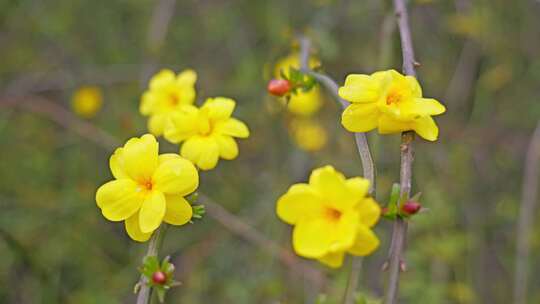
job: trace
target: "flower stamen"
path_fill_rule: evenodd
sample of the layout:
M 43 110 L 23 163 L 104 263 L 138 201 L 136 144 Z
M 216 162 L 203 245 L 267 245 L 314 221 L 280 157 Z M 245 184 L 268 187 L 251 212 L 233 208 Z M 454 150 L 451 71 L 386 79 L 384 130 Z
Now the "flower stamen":
M 329 220 L 333 222 L 338 222 L 342 215 L 342 212 L 334 208 L 329 207 L 325 207 L 324 210 L 324 217 Z

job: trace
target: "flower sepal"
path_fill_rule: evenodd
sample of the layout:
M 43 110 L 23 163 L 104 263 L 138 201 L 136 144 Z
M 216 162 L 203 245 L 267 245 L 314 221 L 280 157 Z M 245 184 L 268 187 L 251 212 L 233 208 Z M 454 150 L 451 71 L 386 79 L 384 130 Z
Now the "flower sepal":
M 400 197 L 400 184 L 394 183 L 391 191 L 390 200 L 387 206 L 382 208 L 381 215 L 385 218 L 389 220 L 394 220 L 398 218 L 407 219 L 416 214 L 422 212 L 426 210 L 419 202 L 420 197 L 422 193 L 420 192 L 417 193 L 410 198 L 403 196 Z
M 160 303 L 163 303 L 165 298 L 166 292 L 171 288 L 182 284 L 174 279 L 173 274 L 175 269 L 174 265 L 170 261 L 170 256 L 165 257 L 161 263 L 156 256 L 148 256 L 143 259 L 143 264 L 140 268 L 140 272 L 146 280 L 145 281 L 148 286 L 155 289 L 157 295 Z M 139 281 L 134 288 L 134 292 L 137 293 L 141 287 L 141 283 Z

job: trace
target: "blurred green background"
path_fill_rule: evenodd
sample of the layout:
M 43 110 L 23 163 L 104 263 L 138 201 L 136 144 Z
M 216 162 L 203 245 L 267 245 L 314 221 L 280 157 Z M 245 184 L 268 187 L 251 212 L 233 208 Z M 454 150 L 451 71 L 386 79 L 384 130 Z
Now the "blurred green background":
M 139 100 L 150 76 L 161 68 L 194 68 L 198 74 L 198 103 L 211 96 L 228 96 L 237 100 L 236 116 L 250 125 L 251 138 L 240 142 L 240 157 L 233 161 L 221 161 L 215 170 L 202 173 L 200 191 L 271 240 L 290 250 L 290 227 L 279 221 L 274 211 L 276 199 L 293 183 L 306 180 L 312 169 L 329 163 L 349 176 L 361 175 L 361 166 L 352 135 L 340 127 L 340 107 L 328 97 L 317 117 L 329 135 L 325 147 L 315 152 L 303 151 L 292 141 L 286 123 L 289 118 L 276 99 L 268 96 L 265 89 L 274 61 L 292 51 L 295 34 L 306 33 L 315 43 L 324 71 L 341 83 L 348 73 L 370 73 L 379 69 L 401 68 L 401 52 L 390 1 L 370 0 L 255 1 L 151 0 L 140 1 L 2 0 L 0 6 L 0 213 L 0 303 L 133 303 L 132 289 L 138 278 L 137 268 L 147 246 L 129 240 L 121 224 L 104 220 L 94 202 L 95 188 L 111 178 L 107 160 L 115 144 L 146 132 L 146 119 L 138 113 Z M 401 303 L 420 304 L 457 303 L 511 303 L 514 276 L 516 225 L 519 212 L 526 149 L 540 114 L 540 4 L 537 0 L 417 1 L 410 1 L 413 38 L 420 67 L 418 73 L 426 96 L 437 98 L 447 106 L 448 112 L 437 119 L 441 130 L 440 140 L 432 144 L 417 139 L 412 191 L 423 192 L 422 203 L 430 210 L 414 219 L 410 226 L 407 253 L 408 271 L 402 276 Z M 346 283 L 350 260 L 340 271 L 309 262 L 324 278 L 319 286 L 267 250 L 208 215 L 193 224 L 169 230 L 162 253 L 171 255 L 178 269 L 175 277 L 184 284 L 168 293 L 167 303 L 314 303 L 340 303 Z M 378 167 L 378 201 L 385 205 L 392 183 L 399 179 L 399 135 L 380 137 L 373 132 L 368 135 Z M 385 274 L 379 271 L 387 255 L 391 224 L 383 219 L 376 230 L 383 243 L 375 255 L 364 259 L 359 292 L 375 299 L 383 295 Z M 84 119 L 70 113 L 71 95 L 84 85 L 97 85 L 103 93 L 103 107 L 94 118 Z M 532 228 L 528 303 L 540 303 L 540 260 L 540 221 L 535 221 Z M 161 151 L 175 151 L 179 148 L 161 140 Z

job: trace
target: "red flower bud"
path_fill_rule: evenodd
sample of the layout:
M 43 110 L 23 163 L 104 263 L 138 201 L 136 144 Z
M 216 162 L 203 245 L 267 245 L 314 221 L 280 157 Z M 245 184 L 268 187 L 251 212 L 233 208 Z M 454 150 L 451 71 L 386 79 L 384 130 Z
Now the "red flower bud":
M 420 203 L 413 201 L 406 201 L 402 206 L 402 211 L 407 215 L 412 215 L 417 213 L 422 207 Z
M 274 79 L 270 80 L 267 86 L 267 89 L 270 94 L 276 96 L 282 96 L 289 92 L 291 89 L 291 84 L 288 80 L 280 79 Z
M 167 280 L 166 274 L 164 272 L 160 271 L 157 271 L 153 273 L 152 278 L 153 283 L 161 285 L 165 284 Z

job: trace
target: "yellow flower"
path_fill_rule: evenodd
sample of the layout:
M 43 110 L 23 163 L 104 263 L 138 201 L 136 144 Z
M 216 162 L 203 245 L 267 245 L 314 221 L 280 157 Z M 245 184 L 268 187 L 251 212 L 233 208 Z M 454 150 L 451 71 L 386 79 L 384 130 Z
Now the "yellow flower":
M 379 134 L 387 134 L 413 130 L 424 139 L 432 141 L 437 140 L 439 129 L 431 116 L 445 113 L 445 107 L 436 100 L 422 97 L 422 90 L 416 78 L 403 75 L 394 70 L 375 72 L 371 75 L 357 74 L 348 75 L 344 86 L 339 89 L 339 95 L 352 103 L 342 114 L 342 125 L 351 132 L 366 132 L 378 128 Z
M 172 225 L 184 225 L 192 218 L 192 209 L 190 203 L 183 197 L 195 191 L 199 183 L 198 172 L 192 163 L 176 154 L 164 154 L 158 155 L 158 143 L 153 135 L 147 134 L 139 138 L 131 138 L 122 148 L 118 148 L 110 158 L 110 169 L 115 179 L 99 187 L 96 193 L 96 201 L 104 217 L 111 221 L 125 221 L 125 227 L 129 236 L 134 240 L 142 242 L 148 240 L 154 230 L 158 228 L 162 221 Z
M 369 186 L 369 181 L 363 178 L 358 177 L 347 179 L 330 165 L 312 171 L 308 184 L 302 183 L 291 186 L 287 193 L 280 197 L 277 203 L 277 214 L 284 221 L 294 226 L 292 242 L 295 252 L 303 257 L 316 259 L 323 263 L 332 267 L 341 267 L 345 253 L 360 256 L 370 255 L 378 246 L 380 242 L 370 228 L 378 221 L 380 214 L 380 207 L 372 198 L 366 197 Z
M 317 122 L 313 120 L 309 119 L 296 119 L 292 121 L 290 128 L 290 132 L 293 139 L 297 146 L 306 151 L 317 151 L 321 149 L 326 145 L 327 141 L 327 133 L 325 129 Z
M 150 132 L 156 136 L 162 135 L 164 130 L 165 125 L 171 114 L 185 106 L 193 104 L 195 99 L 196 94 L 194 86 L 197 78 L 196 73 L 192 70 L 185 70 L 177 75 L 171 70 L 164 69 L 152 77 L 149 84 L 149 89 L 143 93 L 140 108 L 140 113 L 146 116 L 150 116 L 148 123 L 148 128 Z
M 74 113 L 84 118 L 93 118 L 101 108 L 103 102 L 102 95 L 101 91 L 99 87 L 91 86 L 84 86 L 76 90 L 72 98 L 72 109 Z
M 219 158 L 231 160 L 237 157 L 238 153 L 238 147 L 236 142 L 233 137 L 242 138 L 247 138 L 249 135 L 249 131 L 246 125 L 241 121 L 231 117 L 235 107 L 235 101 L 231 99 L 222 97 L 208 98 L 200 109 L 193 106 L 185 107 L 180 111 L 172 115 L 165 129 L 164 135 L 167 140 L 173 143 L 178 143 L 183 142 L 180 152 L 181 155 L 195 163 L 201 170 L 208 170 L 214 168 L 217 164 Z
M 307 92 L 303 92 L 299 89 L 296 94 L 291 94 L 287 106 L 289 111 L 294 114 L 304 116 L 310 116 L 317 112 L 322 107 L 322 99 L 320 90 L 318 86 L 316 86 Z M 290 67 L 298 69 L 300 68 L 299 53 L 293 53 L 279 60 L 275 66 L 274 75 L 275 78 L 281 78 L 281 72 L 288 76 Z M 310 67 L 313 68 L 320 65 L 320 61 L 314 58 L 310 58 L 309 63 Z

